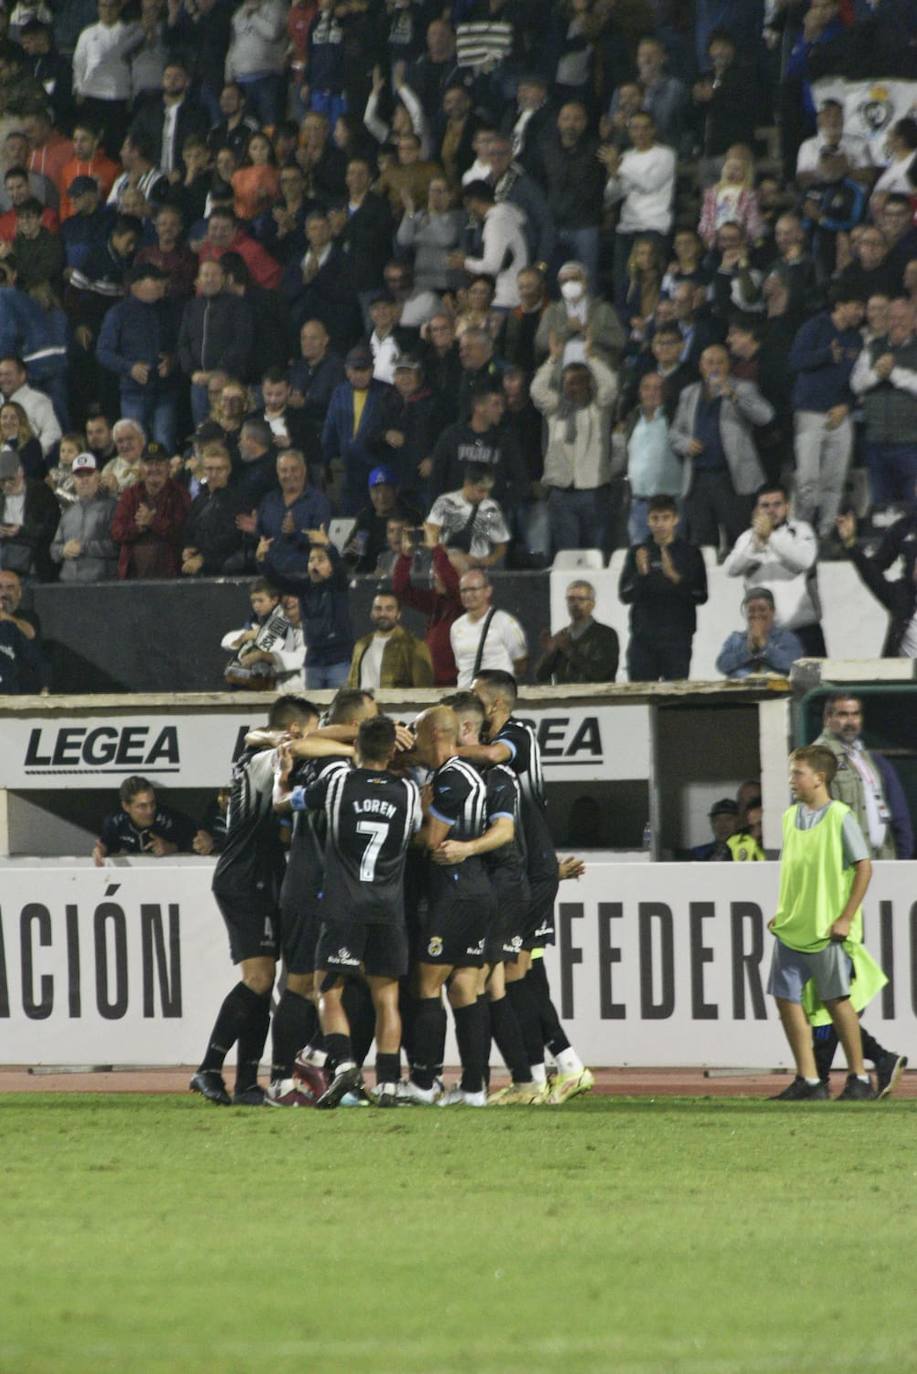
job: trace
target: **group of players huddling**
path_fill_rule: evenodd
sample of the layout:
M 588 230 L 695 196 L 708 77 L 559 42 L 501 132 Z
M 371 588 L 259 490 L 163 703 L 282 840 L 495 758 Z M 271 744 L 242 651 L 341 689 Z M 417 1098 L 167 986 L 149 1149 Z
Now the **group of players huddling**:
M 213 891 L 229 932 L 231 956 L 242 977 L 225 998 L 191 1088 L 216 1104 L 335 1107 L 342 1105 L 490 1106 L 560 1104 L 592 1088 L 593 1077 L 569 1043 L 551 1001 L 540 949 L 554 941 L 554 904 L 560 878 L 578 877 L 585 866 L 577 859 L 558 860 L 548 831 L 539 745 L 532 727 L 513 717 L 517 684 L 508 672 L 483 671 L 469 690 L 454 692 L 406 726 L 380 714 L 371 693 L 341 688 L 322 722 L 317 707 L 297 697 L 281 697 L 272 705 L 266 730 L 251 733 L 234 767 L 226 843 L 215 869 Z M 447 1091 L 442 1079 L 447 1027 L 443 990 L 452 1012 L 461 1068 L 460 1083 Z M 511 1084 L 488 1097 L 492 1040 L 511 1074 Z M 264 1092 L 256 1078 L 270 1025 L 272 1036 L 271 1085 Z M 231 1097 L 221 1076 L 225 1058 L 234 1043 L 237 1047 L 236 1085 Z M 366 1089 L 360 1069 L 375 1039 L 375 1085 Z M 271 997 L 280 956 L 287 979 L 271 1020 Z M 280 831 L 285 817 L 293 819 L 287 861 Z M 546 1051 L 556 1071 L 548 1077 Z M 409 1074 L 402 1079 L 402 1050 Z

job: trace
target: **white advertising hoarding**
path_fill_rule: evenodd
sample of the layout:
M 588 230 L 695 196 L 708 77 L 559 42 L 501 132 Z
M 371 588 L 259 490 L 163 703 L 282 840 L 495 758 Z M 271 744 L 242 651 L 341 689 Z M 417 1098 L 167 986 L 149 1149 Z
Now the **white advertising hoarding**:
M 101 869 L 56 865 L 4 867 L 0 898 L 0 1062 L 7 1064 L 192 1064 L 201 1054 L 220 1003 L 233 980 L 223 924 L 209 892 L 212 865 L 206 861 L 162 862 L 147 860 Z M 558 945 L 546 954 L 553 996 L 571 1040 L 585 1059 L 594 1065 L 757 1067 L 787 1065 L 787 1049 L 766 986 L 772 939 L 765 928 L 776 899 L 778 865 L 602 864 L 590 865 L 584 880 L 563 884 L 558 909 Z M 879 1041 L 917 1060 L 917 863 L 876 864 L 866 909 L 867 940 L 891 980 L 863 1018 Z
M 268 706 L 253 703 L 247 711 L 177 711 L 154 707 L 143 713 L 97 716 L 80 714 L 69 717 L 7 717 L 3 724 L 4 747 L 0 754 L 0 787 L 16 790 L 114 788 L 128 775 L 141 774 L 170 787 L 220 787 L 228 781 L 231 760 L 241 747 L 246 731 L 264 723 Z M 646 704 L 569 707 L 560 702 L 534 708 L 520 706 L 519 716 L 536 724 L 545 768 L 551 781 L 579 781 L 593 779 L 626 780 L 648 778 L 650 758 L 650 715 Z M 389 714 L 399 713 L 386 705 Z

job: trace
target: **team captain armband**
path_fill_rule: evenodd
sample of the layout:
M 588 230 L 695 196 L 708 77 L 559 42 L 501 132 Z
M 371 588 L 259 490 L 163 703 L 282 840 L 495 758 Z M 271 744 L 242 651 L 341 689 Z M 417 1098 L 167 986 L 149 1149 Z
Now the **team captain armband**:
M 302 812 L 308 809 L 306 802 L 306 788 L 300 785 L 295 787 L 290 795 L 290 803 L 291 809 L 295 812 Z

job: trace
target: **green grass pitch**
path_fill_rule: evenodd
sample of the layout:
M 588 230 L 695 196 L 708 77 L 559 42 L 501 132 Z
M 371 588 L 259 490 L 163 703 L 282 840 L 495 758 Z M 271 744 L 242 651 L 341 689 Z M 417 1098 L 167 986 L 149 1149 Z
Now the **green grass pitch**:
M 0 1098 L 3 1186 L 0 1196 L 0 1372 L 106 1374 L 285 1371 L 360 1374 L 533 1374 L 597 1370 L 605 1374 L 909 1374 L 917 1369 L 914 1269 L 917 1103 L 774 1105 L 742 1100 L 584 1100 L 558 1109 L 345 1111 L 217 1109 L 190 1097 L 50 1094 Z

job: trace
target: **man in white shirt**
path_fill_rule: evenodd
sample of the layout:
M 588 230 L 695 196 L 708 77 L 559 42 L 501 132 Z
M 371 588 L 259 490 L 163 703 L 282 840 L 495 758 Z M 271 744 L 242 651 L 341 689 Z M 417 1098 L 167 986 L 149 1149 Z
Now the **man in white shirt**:
M 740 535 L 723 565 L 726 576 L 744 578 L 746 591 L 753 587 L 765 587 L 774 596 L 777 625 L 794 632 L 809 657 L 826 657 L 826 649 L 820 618 L 821 614 L 816 571 L 817 541 L 814 530 L 807 522 L 789 519 L 789 504 L 786 489 L 779 483 L 770 482 L 758 488 L 751 527 Z
M 370 613 L 374 631 L 360 638 L 354 647 L 347 685 L 367 691 L 375 691 L 381 688 L 425 687 L 433 685 L 433 667 L 428 646 L 401 625 L 401 605 L 398 596 L 391 591 L 379 590 L 374 598 Z
M 450 631 L 451 646 L 457 667 L 457 686 L 470 687 L 476 676 L 483 670 L 501 670 L 510 673 L 518 680 L 524 677 L 528 664 L 527 644 L 524 631 L 516 618 L 492 606 L 493 589 L 485 571 L 473 569 L 463 575 L 460 584 L 460 594 L 465 613 L 454 622 Z
M 843 132 L 844 117 L 842 103 L 832 99 L 822 103 L 817 115 L 817 134 L 801 143 L 797 157 L 796 182 L 801 188 L 837 182 L 847 177 L 869 184 L 875 172 L 868 144 L 865 139 Z
M 506 313 L 520 305 L 517 280 L 517 274 L 530 260 L 522 213 L 507 200 L 496 204 L 494 188 L 484 181 L 474 181 L 463 189 L 463 200 L 470 214 L 483 225 L 482 256 L 467 257 L 460 251 L 449 254 L 447 266 L 476 275 L 485 274 L 495 278 L 496 288 L 493 306 L 495 310 Z
M 622 202 L 616 233 L 613 271 L 617 292 L 626 286 L 627 262 L 636 237 L 652 237 L 664 245 L 672 227 L 672 207 L 675 185 L 676 159 L 672 149 L 656 142 L 655 122 L 649 111 L 639 110 L 628 120 L 628 131 L 633 146 L 622 155 L 613 144 L 603 145 L 599 155 L 608 173 L 605 191 L 605 205 Z
M 373 329 L 368 341 L 373 360 L 373 378 L 393 386 L 395 366 L 403 353 L 396 326 L 398 313 L 397 304 L 389 291 L 379 291 L 374 295 L 369 306 L 369 314 L 373 324 Z
M 98 0 L 99 22 L 83 29 L 78 38 L 73 55 L 73 90 L 82 116 L 92 119 L 104 129 L 106 149 L 112 154 L 117 150 L 125 126 L 128 107 L 132 94 L 130 55 L 145 39 L 140 23 L 122 23 L 123 0 Z
M 43 455 L 47 456 L 52 446 L 61 438 L 62 432 L 50 399 L 44 392 L 28 387 L 26 369 L 20 359 L 7 356 L 0 359 L 0 391 L 4 401 L 14 401 L 21 405 L 41 446 Z

